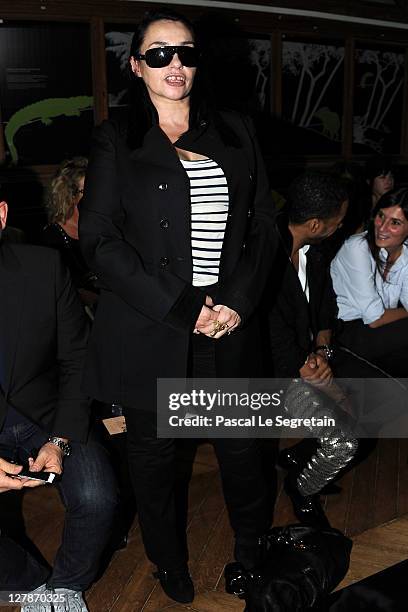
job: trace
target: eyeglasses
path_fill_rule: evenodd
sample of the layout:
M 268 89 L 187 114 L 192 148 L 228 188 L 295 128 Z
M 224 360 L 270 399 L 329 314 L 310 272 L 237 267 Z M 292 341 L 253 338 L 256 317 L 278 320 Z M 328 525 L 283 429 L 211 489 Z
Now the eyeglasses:
M 190 67 L 197 67 L 199 58 L 200 55 L 196 47 L 184 45 L 182 46 L 168 46 L 152 48 L 147 50 L 144 55 L 139 53 L 135 55 L 135 58 L 139 60 L 145 60 L 147 65 L 152 68 L 161 68 L 167 66 L 171 63 L 173 56 L 177 54 L 183 66 Z

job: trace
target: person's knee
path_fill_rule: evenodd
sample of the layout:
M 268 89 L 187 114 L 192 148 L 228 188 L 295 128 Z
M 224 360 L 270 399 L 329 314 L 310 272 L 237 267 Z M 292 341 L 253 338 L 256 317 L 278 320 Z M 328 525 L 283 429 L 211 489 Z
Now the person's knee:
M 108 485 L 102 481 L 88 483 L 83 487 L 78 495 L 77 504 L 85 514 L 97 516 L 101 518 L 102 516 L 107 518 L 114 515 L 114 514 L 119 502 L 117 487 L 111 483 Z
M 89 445 L 79 448 L 76 463 L 70 466 L 69 470 L 64 471 L 61 489 L 62 497 L 68 512 L 92 515 L 108 516 L 113 515 L 118 504 L 118 487 L 109 458 L 103 449 L 96 445 Z

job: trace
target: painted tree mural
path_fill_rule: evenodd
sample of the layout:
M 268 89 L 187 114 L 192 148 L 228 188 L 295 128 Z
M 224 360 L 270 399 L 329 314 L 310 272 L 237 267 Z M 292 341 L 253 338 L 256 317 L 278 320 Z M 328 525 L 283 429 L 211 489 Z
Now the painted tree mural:
M 108 71 L 108 103 L 109 107 L 114 107 L 126 104 L 127 87 L 126 74 L 127 65 L 130 53 L 130 48 L 133 32 L 125 31 L 107 31 L 105 35 L 106 44 L 105 51 L 107 55 Z
M 397 152 L 399 147 L 399 129 L 402 107 L 402 99 L 404 64 L 404 54 L 390 51 L 362 49 L 356 49 L 356 58 L 355 108 L 353 124 L 353 139 L 355 144 L 364 145 L 378 152 Z
M 248 40 L 250 51 L 250 60 L 252 67 L 255 71 L 254 95 L 256 96 L 258 103 L 259 110 L 265 110 L 265 105 L 267 100 L 267 96 L 270 95 L 270 76 L 271 54 L 271 47 L 270 40 L 254 39 L 250 39 Z
M 335 141 L 341 141 L 341 99 L 339 106 L 338 92 L 336 88 L 336 79 L 342 78 L 342 70 L 344 59 L 344 47 L 287 41 L 283 45 L 282 67 L 283 71 L 283 111 L 284 117 L 295 125 L 315 131 L 330 140 Z

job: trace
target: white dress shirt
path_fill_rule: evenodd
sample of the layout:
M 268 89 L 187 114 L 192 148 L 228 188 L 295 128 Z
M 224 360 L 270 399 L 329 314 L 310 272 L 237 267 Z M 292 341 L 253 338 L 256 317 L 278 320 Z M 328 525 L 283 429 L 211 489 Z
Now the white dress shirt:
M 351 236 L 342 246 L 331 264 L 331 272 L 333 287 L 337 297 L 338 318 L 347 321 L 358 319 L 362 319 L 365 324 L 369 324 L 380 318 L 386 309 L 395 308 L 401 303 L 404 308 L 408 310 L 408 251 L 407 246 L 403 245 L 401 254 L 390 269 L 385 281 L 378 271 L 366 239 L 366 232 Z M 388 253 L 383 247 L 380 251 L 380 257 L 385 263 Z

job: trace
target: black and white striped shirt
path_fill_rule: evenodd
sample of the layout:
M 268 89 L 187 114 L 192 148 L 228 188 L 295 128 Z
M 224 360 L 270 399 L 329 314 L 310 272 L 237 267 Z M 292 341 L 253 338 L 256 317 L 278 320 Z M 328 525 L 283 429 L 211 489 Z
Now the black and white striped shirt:
M 191 214 L 191 238 L 193 265 L 193 286 L 206 286 L 218 282 L 219 267 L 228 213 L 229 203 L 228 184 L 222 168 L 214 161 L 210 159 L 192 161 L 180 160 L 190 180 Z

